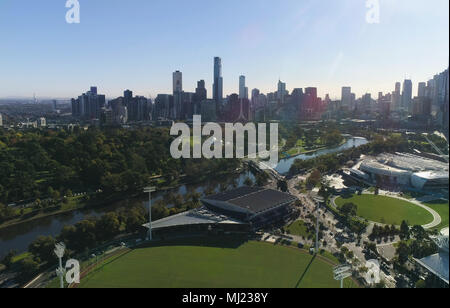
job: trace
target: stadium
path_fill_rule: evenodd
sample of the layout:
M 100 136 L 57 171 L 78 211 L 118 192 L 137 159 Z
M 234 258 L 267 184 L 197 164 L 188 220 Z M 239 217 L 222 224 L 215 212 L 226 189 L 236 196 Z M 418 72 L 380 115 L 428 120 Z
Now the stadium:
M 152 230 L 156 236 L 185 231 L 214 231 L 218 233 L 231 232 L 244 232 L 255 231 L 274 224 L 283 223 L 291 217 L 295 212 L 292 206 L 297 199 L 292 195 L 275 190 L 255 187 L 241 187 L 236 189 L 210 196 L 208 196 L 201 200 L 203 206 L 183 213 L 152 222 Z M 144 227 L 148 229 L 149 225 L 145 223 Z
M 402 189 L 406 188 L 424 192 L 432 192 L 447 189 L 449 181 L 449 173 L 448 164 L 440 161 L 434 160 L 411 154 L 403 153 L 389 154 L 385 153 L 373 158 L 364 158 L 360 164 L 349 170 L 352 177 L 370 184 L 375 184 L 383 188 L 398 189 Z

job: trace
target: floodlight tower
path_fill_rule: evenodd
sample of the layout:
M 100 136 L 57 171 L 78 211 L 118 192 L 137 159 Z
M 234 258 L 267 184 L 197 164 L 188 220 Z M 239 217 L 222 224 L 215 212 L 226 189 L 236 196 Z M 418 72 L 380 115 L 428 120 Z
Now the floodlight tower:
M 59 266 L 56 271 L 58 277 L 59 276 L 60 278 L 60 288 L 64 288 L 63 275 L 64 277 L 64 269 L 62 265 L 62 258 L 64 254 L 65 250 L 66 247 L 64 243 L 60 242 L 60 243 L 55 244 L 54 254 L 58 257 L 59 261 Z
M 323 200 L 322 198 L 317 196 L 314 199 L 315 202 L 317 207 L 316 208 L 317 213 L 316 230 L 316 238 L 315 249 L 315 253 L 317 254 L 319 250 L 319 229 L 320 207 L 320 203 L 324 201 Z
M 346 264 L 342 264 L 333 268 L 334 280 L 340 281 L 341 290 L 343 287 L 344 289 L 344 283 L 343 285 L 344 280 L 352 275 L 352 269 L 350 265 Z
M 144 188 L 144 193 L 149 193 L 149 204 L 148 202 L 149 210 L 149 235 L 148 237 L 149 241 L 152 241 L 152 223 L 151 206 L 151 193 L 156 191 L 156 188 L 154 187 L 149 186 Z

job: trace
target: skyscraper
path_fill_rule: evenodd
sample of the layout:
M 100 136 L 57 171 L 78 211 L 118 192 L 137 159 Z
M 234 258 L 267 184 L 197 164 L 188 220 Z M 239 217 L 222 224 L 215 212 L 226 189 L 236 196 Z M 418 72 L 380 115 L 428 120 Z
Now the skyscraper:
M 246 91 L 246 80 L 245 76 L 241 75 L 239 78 L 239 98 L 242 99 L 247 98 Z
M 182 92 L 183 91 L 182 86 L 182 73 L 179 71 L 177 71 L 173 73 L 173 91 L 174 93 L 178 92 Z
M 213 99 L 219 107 L 222 103 L 223 97 L 223 87 L 222 66 L 222 62 L 220 57 L 215 57 L 214 60 L 214 67 L 213 88 Z
M 418 97 L 425 97 L 426 95 L 426 83 L 424 82 L 420 82 L 418 85 Z
M 207 99 L 207 90 L 205 86 L 205 80 L 201 80 L 197 82 L 197 86 L 193 99 L 192 106 L 192 110 L 193 114 L 201 114 L 201 102 Z
M 405 80 L 403 84 L 402 101 L 402 109 L 405 111 L 409 111 L 411 107 L 412 97 L 412 81 L 410 80 Z
M 393 91 L 392 96 L 392 110 L 395 111 L 399 111 L 401 108 L 401 83 L 396 81 L 394 93 Z
M 341 102 L 341 106 L 346 109 L 349 110 L 353 109 L 352 108 L 351 104 L 352 98 L 351 87 L 342 87 Z
M 183 93 L 182 80 L 182 73 L 179 71 L 175 71 L 173 74 L 173 89 L 174 107 L 171 116 L 174 119 L 179 119 L 181 118 L 182 110 L 182 102 L 183 98 L 182 91 Z
M 279 80 L 278 85 L 277 98 L 281 104 L 284 104 L 285 100 L 286 90 L 286 83 L 284 83 Z
M 3 120 L 1 112 L 0 114 L 0 127 L 4 126 L 3 125 Z

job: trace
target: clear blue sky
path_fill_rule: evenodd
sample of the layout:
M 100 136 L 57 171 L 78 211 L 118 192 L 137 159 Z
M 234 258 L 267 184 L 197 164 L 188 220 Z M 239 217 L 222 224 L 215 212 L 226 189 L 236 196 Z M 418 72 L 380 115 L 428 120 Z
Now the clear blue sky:
M 213 56 L 221 56 L 223 61 L 224 91 L 227 95 L 238 91 L 238 78 L 240 74 L 246 75 L 249 89 L 257 87 L 264 92 L 275 91 L 278 78 L 286 82 L 287 88 L 317 86 L 320 94 L 330 93 L 332 97 L 340 97 L 340 87 L 350 85 L 359 97 L 367 91 L 374 93 L 392 91 L 395 83 L 407 77 L 413 79 L 415 93 L 418 81 L 425 81 L 449 65 L 449 0 L 380 0 L 380 24 L 367 24 L 365 0 L 107 0 L 79 0 L 81 7 L 81 24 L 69 24 L 65 23 L 65 0 L 0 0 L 0 97 L 31 96 L 35 92 L 37 96 L 72 97 L 86 91 L 92 85 L 98 86 L 100 92 L 112 97 L 121 95 L 124 89 L 129 88 L 137 94 L 154 97 L 158 93 L 170 93 L 172 89 L 172 72 L 180 69 L 183 73 L 183 86 L 185 91 L 194 91 L 197 80 L 205 79 L 209 97 L 212 91 Z

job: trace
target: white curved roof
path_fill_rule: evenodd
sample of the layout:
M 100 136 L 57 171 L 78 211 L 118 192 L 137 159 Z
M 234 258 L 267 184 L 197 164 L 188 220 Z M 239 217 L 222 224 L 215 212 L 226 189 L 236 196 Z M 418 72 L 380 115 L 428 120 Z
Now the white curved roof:
M 400 176 L 410 176 L 411 172 L 403 170 L 380 163 L 378 161 L 372 160 L 368 160 L 363 162 L 362 161 L 360 168 L 361 170 L 366 171 L 377 174 L 382 175 L 399 177 Z

